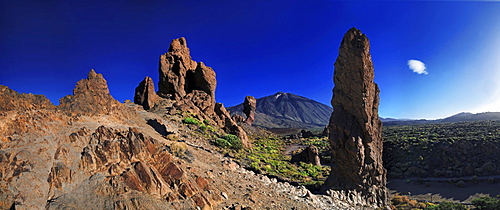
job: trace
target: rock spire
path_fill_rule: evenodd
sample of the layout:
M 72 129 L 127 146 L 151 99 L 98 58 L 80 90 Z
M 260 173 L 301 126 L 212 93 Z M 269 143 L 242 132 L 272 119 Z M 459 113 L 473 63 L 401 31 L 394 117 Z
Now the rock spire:
M 249 124 L 247 125 L 252 125 L 255 120 L 256 104 L 257 104 L 256 99 L 252 96 L 246 96 L 243 105 L 243 111 L 247 117 L 245 120 L 245 123 Z
M 141 105 L 142 105 L 145 110 L 147 110 L 153 108 L 158 101 L 159 99 L 158 95 L 155 93 L 155 89 L 154 84 L 152 78 L 148 77 L 145 77 L 145 78 L 139 85 L 135 90 L 134 103 Z
M 347 200 L 355 204 L 376 207 L 387 206 L 386 171 L 382 164 L 382 124 L 378 117 L 379 95 L 379 89 L 374 80 L 374 69 L 370 53 L 370 46 L 368 38 L 358 29 L 352 28 L 345 35 L 341 43 L 338 57 L 335 63 L 333 96 L 332 100 L 333 112 L 328 126 L 330 143 L 332 150 L 332 171 L 330 176 L 327 180 L 323 189 L 328 190 L 329 194 L 340 199 Z

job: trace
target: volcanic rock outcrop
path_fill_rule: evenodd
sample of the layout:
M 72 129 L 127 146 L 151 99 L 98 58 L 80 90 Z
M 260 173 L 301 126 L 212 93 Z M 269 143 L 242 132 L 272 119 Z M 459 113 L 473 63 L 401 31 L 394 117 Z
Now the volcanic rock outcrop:
M 378 117 L 379 95 L 378 85 L 374 81 L 374 70 L 371 58 L 369 40 L 359 29 L 352 28 L 345 35 L 341 43 L 338 57 L 335 63 L 333 96 L 332 100 L 333 112 L 328 126 L 329 132 L 329 139 L 332 150 L 332 157 L 331 174 L 325 183 L 324 189 L 330 189 L 327 193 L 340 199 L 348 200 L 354 204 L 376 207 L 387 206 L 386 171 L 382 164 L 382 153 L 383 149 L 382 134 L 382 124 Z
M 171 43 L 168 52 L 160 56 L 159 73 L 160 77 L 158 94 L 162 97 L 175 100 L 174 107 L 179 110 L 194 113 L 204 119 L 209 119 L 214 121 L 227 132 L 238 136 L 242 141 L 245 146 L 250 146 L 246 133 L 231 117 L 229 113 L 222 104 L 215 104 L 216 75 L 212 68 L 208 67 L 202 62 L 193 61 L 190 55 L 190 51 L 184 37 L 178 39 L 174 39 Z
M 139 85 L 135 90 L 134 103 L 141 105 L 142 105 L 145 110 L 148 110 L 154 107 L 156 103 L 158 103 L 159 98 L 155 91 L 154 83 L 153 82 L 152 78 L 148 77 L 145 77 L 145 78 Z
M 209 110 L 213 110 L 215 102 L 216 75 L 212 68 L 205 66 L 203 62 L 198 62 L 191 60 L 190 52 L 184 37 L 171 41 L 170 47 L 167 53 L 160 56 L 160 63 L 159 72 L 160 76 L 159 87 L 159 92 L 160 96 L 177 100 L 188 98 L 192 99 L 193 103 L 202 111 Z
M 243 111 L 247 117 L 245 121 L 248 125 L 252 125 L 255 120 L 256 104 L 257 104 L 256 99 L 252 96 L 246 96 L 243 105 Z
M 83 79 L 77 82 L 75 89 L 73 91 L 73 95 L 66 96 L 60 100 L 59 108 L 66 111 L 77 114 L 90 115 L 96 115 L 109 114 L 114 111 L 118 110 L 122 108 L 122 104 L 115 99 L 111 96 L 108 88 L 107 83 L 102 74 L 97 74 L 92 68 L 88 74 L 87 79 Z

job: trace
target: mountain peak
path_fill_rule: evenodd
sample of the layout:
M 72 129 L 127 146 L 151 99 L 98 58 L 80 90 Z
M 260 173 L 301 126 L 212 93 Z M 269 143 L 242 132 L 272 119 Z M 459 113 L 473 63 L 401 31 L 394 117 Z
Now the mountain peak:
M 328 121 L 333 109 L 326 105 L 307 98 L 290 93 L 280 92 L 271 95 L 257 99 L 256 113 L 253 125 L 266 128 L 300 128 L 304 129 L 321 128 L 328 124 Z M 229 108 L 228 109 L 232 115 L 238 114 L 243 116 L 243 103 Z

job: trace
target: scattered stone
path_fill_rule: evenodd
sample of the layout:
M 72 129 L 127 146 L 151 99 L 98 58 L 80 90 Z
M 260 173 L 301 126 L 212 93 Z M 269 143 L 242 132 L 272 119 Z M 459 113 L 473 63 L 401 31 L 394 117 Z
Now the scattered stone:
M 329 132 L 329 139 L 332 150 L 332 172 L 325 183 L 323 190 L 331 189 L 330 193 L 335 197 L 347 200 L 355 204 L 366 205 L 376 207 L 383 207 L 387 206 L 386 171 L 382 164 L 382 124 L 378 117 L 379 95 L 378 85 L 374 81 L 374 70 L 371 58 L 369 40 L 360 30 L 353 28 L 344 35 L 339 51 L 339 55 L 335 63 L 334 82 L 332 105 L 334 109 L 328 126 Z
M 226 194 L 228 193 L 222 192 L 221 191 L 221 195 L 224 199 L 228 200 L 226 199 L 229 199 L 228 195 Z

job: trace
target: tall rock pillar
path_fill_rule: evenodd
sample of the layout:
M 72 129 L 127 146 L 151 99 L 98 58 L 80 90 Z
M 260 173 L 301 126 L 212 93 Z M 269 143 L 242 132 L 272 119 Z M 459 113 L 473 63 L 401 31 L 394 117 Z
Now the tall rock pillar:
M 255 98 L 252 96 L 246 96 L 244 101 L 243 106 L 244 106 L 243 111 L 247 117 L 245 121 L 248 125 L 252 125 L 255 120 L 256 104 L 257 103 Z
M 331 174 L 322 188 L 336 198 L 348 201 L 354 204 L 375 207 L 382 207 L 387 205 L 386 173 L 382 163 L 382 152 L 383 148 L 382 135 L 382 124 L 378 116 L 379 96 L 379 89 L 374 80 L 374 69 L 371 57 L 369 39 L 359 30 L 353 27 L 345 35 L 341 43 L 338 57 L 335 63 L 333 97 L 331 102 L 334 109 L 328 126 L 330 143 L 332 150 L 332 157 Z

